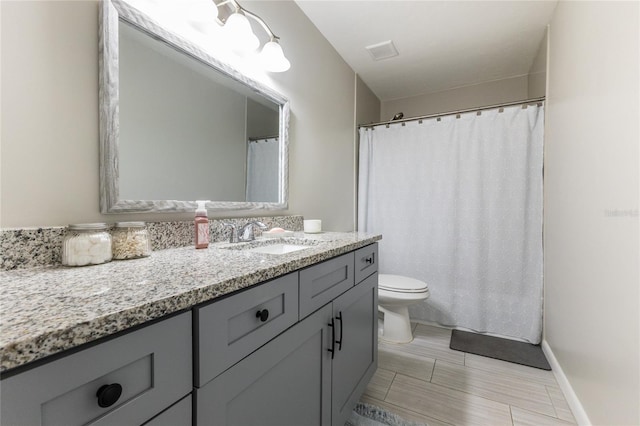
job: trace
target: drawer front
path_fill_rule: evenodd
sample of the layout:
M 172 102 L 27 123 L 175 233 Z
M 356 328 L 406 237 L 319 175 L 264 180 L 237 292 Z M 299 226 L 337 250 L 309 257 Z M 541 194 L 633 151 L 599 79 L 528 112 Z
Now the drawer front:
M 106 425 L 140 424 L 186 395 L 191 391 L 192 344 L 191 339 L 191 313 L 187 312 L 73 354 L 9 378 L 2 381 L 2 423 L 8 425 L 31 424 L 72 426 L 85 424 Z M 114 402 L 105 396 L 112 391 L 119 385 L 122 393 Z M 100 407 L 98 394 L 103 395 L 102 405 L 112 403 L 107 407 Z M 110 385 L 107 392 L 103 388 Z
M 299 314 L 300 320 L 331 301 L 354 285 L 354 253 L 348 253 L 346 254 L 310 267 L 300 271 L 300 291 Z
M 188 426 L 192 424 L 192 396 L 189 395 L 152 419 L 142 425 L 143 426 Z
M 378 271 L 378 244 L 375 243 L 359 249 L 355 251 L 355 280 L 356 284 L 359 283 L 374 273 Z
M 195 374 L 196 386 L 202 386 L 295 323 L 298 318 L 298 273 L 291 273 L 217 302 L 196 309 L 196 325 L 199 338 L 199 371 Z

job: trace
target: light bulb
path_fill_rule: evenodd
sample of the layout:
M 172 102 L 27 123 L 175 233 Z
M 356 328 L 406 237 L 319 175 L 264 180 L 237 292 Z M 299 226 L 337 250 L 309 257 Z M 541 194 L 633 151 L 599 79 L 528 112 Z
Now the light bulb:
M 236 12 L 229 16 L 224 26 L 224 29 L 228 37 L 228 41 L 231 49 L 241 54 L 249 53 L 256 50 L 259 44 L 259 40 L 252 31 L 251 26 L 247 18 L 242 14 Z
M 265 70 L 272 72 L 282 72 L 287 71 L 290 67 L 290 62 L 284 55 L 283 51 L 280 45 L 277 41 L 273 40 L 265 44 L 260 54 L 260 59 Z

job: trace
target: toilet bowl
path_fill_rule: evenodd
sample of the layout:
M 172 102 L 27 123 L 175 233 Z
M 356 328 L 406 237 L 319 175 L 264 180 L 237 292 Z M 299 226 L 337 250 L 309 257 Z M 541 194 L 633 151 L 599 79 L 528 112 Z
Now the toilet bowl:
M 384 314 L 383 325 L 382 340 L 394 343 L 406 343 L 411 342 L 413 338 L 408 312 L 408 306 L 426 299 L 429 297 L 429 291 L 426 283 L 416 279 L 398 275 L 380 274 L 378 288 L 378 310 Z

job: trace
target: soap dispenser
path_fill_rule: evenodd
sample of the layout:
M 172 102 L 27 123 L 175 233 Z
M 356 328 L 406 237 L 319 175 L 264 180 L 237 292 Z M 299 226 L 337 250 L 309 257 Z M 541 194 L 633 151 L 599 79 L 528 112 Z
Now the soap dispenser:
M 195 248 L 198 249 L 208 248 L 209 242 L 209 224 L 208 215 L 206 207 L 206 201 L 198 200 L 197 203 L 197 207 L 195 215 Z

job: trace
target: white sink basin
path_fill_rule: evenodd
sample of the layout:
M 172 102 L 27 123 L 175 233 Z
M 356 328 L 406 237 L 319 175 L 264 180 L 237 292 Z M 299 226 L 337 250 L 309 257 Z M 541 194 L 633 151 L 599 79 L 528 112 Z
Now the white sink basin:
M 257 253 L 270 254 L 286 254 L 310 248 L 312 246 L 289 244 L 274 244 L 271 245 L 256 247 L 250 249 L 246 249 L 245 251 Z

